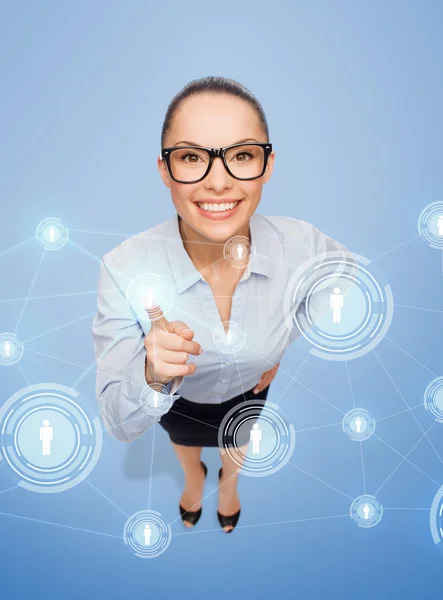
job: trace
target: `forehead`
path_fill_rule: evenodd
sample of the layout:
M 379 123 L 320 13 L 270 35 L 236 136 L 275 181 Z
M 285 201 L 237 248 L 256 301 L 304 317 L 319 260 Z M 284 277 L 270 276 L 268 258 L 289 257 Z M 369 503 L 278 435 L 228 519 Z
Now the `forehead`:
M 261 129 L 259 120 L 255 110 L 248 102 L 239 98 L 225 94 L 210 95 L 206 94 L 199 94 L 186 99 L 176 113 L 172 125 L 171 131 L 168 136 L 168 141 L 173 145 L 180 141 L 190 141 L 199 145 L 217 147 L 228 145 L 242 139 L 251 137 L 265 141 L 265 136 Z

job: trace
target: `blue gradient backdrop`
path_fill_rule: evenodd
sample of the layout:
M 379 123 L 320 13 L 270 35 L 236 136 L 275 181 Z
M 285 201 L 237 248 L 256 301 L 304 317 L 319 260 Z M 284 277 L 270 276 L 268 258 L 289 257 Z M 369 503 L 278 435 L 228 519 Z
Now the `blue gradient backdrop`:
M 425 386 L 442 371 L 442 256 L 417 235 L 417 218 L 424 205 L 442 199 L 443 5 L 438 1 L 235 2 L 35 1 L 1 2 L 0 30 L 1 120 L 0 149 L 0 331 L 14 331 L 28 343 L 20 365 L 0 369 L 1 404 L 29 381 L 74 385 L 93 361 L 91 326 L 99 262 L 97 258 L 127 237 L 173 216 L 173 205 L 156 169 L 161 125 L 169 100 L 189 80 L 211 74 L 232 77 L 247 85 L 259 98 L 267 114 L 276 155 L 275 174 L 265 187 L 259 213 L 289 215 L 308 220 L 355 252 L 374 260 L 392 286 L 396 306 L 389 336 L 370 354 L 346 364 L 320 360 L 310 355 L 291 385 L 285 389 L 310 351 L 305 340 L 296 340 L 285 355 L 268 399 L 280 401 L 280 406 L 299 432 L 292 465 L 267 478 L 241 478 L 242 525 L 229 537 L 217 529 L 215 492 L 207 497 L 199 527 L 190 533 L 176 520 L 169 550 L 155 560 L 136 559 L 120 540 L 126 516 L 148 506 L 153 431 L 128 446 L 105 435 L 102 458 L 88 479 L 99 492 L 85 482 L 64 494 L 42 495 L 15 488 L 5 473 L 0 474 L 1 598 L 159 598 L 428 598 L 441 596 L 443 559 L 431 540 L 428 511 L 443 475 L 443 425 L 438 425 L 408 454 L 432 422 L 421 406 Z M 174 522 L 183 478 L 164 430 L 156 426 L 150 506 Z M 379 420 L 375 436 L 362 445 L 365 482 L 358 443 L 349 441 L 340 428 L 342 412 L 353 408 L 353 400 L 370 411 Z M 68 226 L 72 242 L 57 252 L 47 252 L 32 286 L 43 252 L 32 238 L 38 221 L 55 216 Z M 347 516 L 351 500 L 364 492 L 364 485 L 386 507 L 382 522 L 370 530 L 361 529 Z M 93 370 L 77 383 L 84 406 L 96 412 Z M 217 450 L 204 450 L 209 470 L 206 492 L 216 490 Z

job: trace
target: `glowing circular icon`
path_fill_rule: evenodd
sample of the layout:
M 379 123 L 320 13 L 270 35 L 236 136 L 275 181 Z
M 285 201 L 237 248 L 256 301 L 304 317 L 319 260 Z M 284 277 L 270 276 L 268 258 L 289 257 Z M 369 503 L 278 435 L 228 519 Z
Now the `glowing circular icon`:
M 152 321 L 159 320 L 163 315 L 166 316 L 172 305 L 172 295 L 170 286 L 168 286 L 163 278 L 155 274 L 144 274 L 136 277 L 131 283 L 127 291 L 127 298 L 133 309 L 139 317 Z
M 437 492 L 432 504 L 430 512 L 430 522 L 431 534 L 434 542 L 439 550 L 443 553 L 443 486 L 441 486 Z
M 40 245 L 47 250 L 57 250 L 63 247 L 67 243 L 69 235 L 67 229 L 59 219 L 55 218 L 47 218 L 39 223 L 36 229 L 36 238 Z
M 170 525 L 166 523 L 158 512 L 150 510 L 146 510 L 137 512 L 128 519 L 125 524 L 123 534 L 124 542 L 131 550 L 135 555 L 141 558 L 155 558 L 164 552 L 171 543 L 172 533 Z
M 31 491 L 43 493 L 54 493 L 70 489 L 85 479 L 97 463 L 102 445 L 102 428 L 98 417 L 91 420 L 77 402 L 78 392 L 65 386 L 54 384 L 37 384 L 25 388 L 16 393 L 0 407 L 0 440 L 1 446 L 0 465 L 18 485 Z
M 223 323 L 220 323 L 214 328 L 212 337 L 214 344 L 222 353 L 229 354 L 237 352 L 241 350 L 245 343 L 245 335 L 243 331 L 237 323 L 232 321 L 228 321 Z M 227 328 L 227 332 L 225 329 L 225 324 Z
M 366 440 L 374 433 L 375 427 L 375 421 L 367 410 L 358 408 L 350 410 L 344 417 L 342 424 L 343 430 L 350 438 L 351 440 L 360 441 Z
M 247 236 L 234 236 L 225 243 L 223 250 L 224 257 L 230 264 L 236 268 L 242 268 L 247 266 L 247 264 L 252 262 L 256 255 L 256 251 L 255 246 L 252 245 Z
M 290 279 L 284 294 L 284 315 L 289 329 L 296 327 L 312 346 L 310 352 L 318 357 L 330 360 L 349 360 L 362 356 L 374 348 L 383 338 L 390 326 L 393 314 L 393 297 L 389 284 L 381 283 L 382 277 L 368 259 L 350 252 L 333 251 L 318 254 L 301 265 L 294 273 Z
M 295 431 L 293 426 L 279 413 L 280 407 L 264 400 L 248 400 L 230 409 L 221 422 L 218 434 L 218 445 L 222 454 L 227 453 L 238 467 L 238 472 L 249 476 L 260 477 L 274 473 L 283 467 L 288 461 L 292 455 L 295 447 Z
M 160 384 L 152 384 L 152 387 L 148 385 L 143 388 L 140 397 L 140 403 L 147 413 L 156 416 L 160 416 L 169 411 L 173 404 L 174 400 L 179 396 L 174 396 L 169 393 L 166 387 Z
M 350 508 L 350 515 L 359 526 L 367 528 L 372 527 L 379 523 L 383 515 L 383 507 L 378 502 L 374 496 L 366 494 L 360 496 L 353 501 Z
M 426 206 L 421 212 L 418 219 L 418 231 L 420 235 L 424 237 L 430 246 L 437 249 L 443 249 L 443 202 L 435 202 Z
M 12 333 L 4 333 L 0 335 L 0 365 L 7 366 L 15 364 L 21 359 L 23 355 L 24 349 L 22 342 L 18 339 L 16 335 Z
M 443 377 L 438 377 L 431 381 L 424 392 L 424 406 L 435 419 L 436 420 L 443 423 Z

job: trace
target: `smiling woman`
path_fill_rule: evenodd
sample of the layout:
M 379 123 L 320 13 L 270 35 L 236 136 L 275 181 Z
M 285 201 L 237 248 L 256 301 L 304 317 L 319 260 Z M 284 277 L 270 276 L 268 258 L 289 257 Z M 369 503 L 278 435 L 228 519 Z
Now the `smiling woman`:
M 167 431 L 184 472 L 186 484 L 178 506 L 185 526 L 194 527 L 200 516 L 206 466 L 201 460 L 202 447 L 219 446 L 222 418 L 246 400 L 265 400 L 287 345 L 296 337 L 285 321 L 283 310 L 284 291 L 295 267 L 321 252 L 347 249 L 308 223 L 291 217 L 257 215 L 264 184 L 271 178 L 275 158 L 263 109 L 252 93 L 236 81 L 220 77 L 207 77 L 190 82 L 171 102 L 164 118 L 158 167 L 163 182 L 169 189 L 176 214 L 169 220 L 123 242 L 103 258 L 99 285 L 98 310 L 93 326 L 97 365 L 97 396 L 102 417 L 112 436 L 130 442 L 158 422 Z M 241 513 L 237 487 L 238 466 L 220 446 L 221 459 L 218 518 L 226 533 L 233 530 Z M 135 310 L 128 289 L 140 276 L 146 284 L 143 293 L 145 309 Z M 147 391 L 155 396 L 154 407 L 165 406 L 164 411 L 146 410 L 139 399 Z

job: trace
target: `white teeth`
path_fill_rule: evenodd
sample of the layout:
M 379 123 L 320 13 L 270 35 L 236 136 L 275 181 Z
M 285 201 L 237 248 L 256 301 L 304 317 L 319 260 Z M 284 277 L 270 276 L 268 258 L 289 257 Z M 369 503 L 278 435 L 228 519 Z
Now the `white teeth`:
M 233 209 L 238 203 L 238 201 L 231 203 L 212 204 L 204 203 L 198 203 L 199 207 L 206 211 L 215 212 L 221 212 L 226 210 Z

